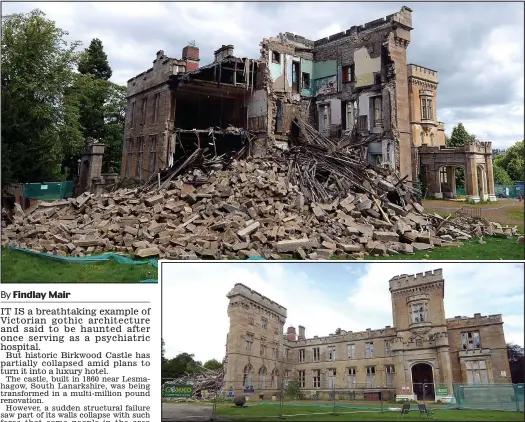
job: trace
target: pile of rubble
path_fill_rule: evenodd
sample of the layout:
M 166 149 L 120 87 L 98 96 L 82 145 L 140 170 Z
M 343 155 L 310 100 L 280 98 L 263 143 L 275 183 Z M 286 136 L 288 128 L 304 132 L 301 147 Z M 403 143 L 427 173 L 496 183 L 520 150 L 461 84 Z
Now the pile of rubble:
M 287 183 L 288 169 L 276 161 L 268 159 L 248 159 L 234 162 L 229 169 L 206 173 L 196 169 L 169 182 L 169 187 L 148 194 L 133 190 L 122 190 L 97 196 L 88 193 L 66 200 L 40 203 L 25 214 L 20 208 L 15 212 L 14 223 L 3 230 L 2 243 L 62 255 L 82 256 L 112 251 L 144 257 L 156 256 L 173 259 L 189 259 L 206 258 L 223 259 L 259 256 L 269 259 L 297 258 L 304 259 L 327 259 L 333 256 L 361 259 L 365 254 L 388 255 L 443 246 L 458 245 L 457 241 L 467 240 L 474 236 L 497 234 L 504 236 L 515 234 L 509 229 L 503 231 L 500 226 L 482 219 L 464 217 L 446 220 L 438 216 L 425 215 L 422 207 L 417 201 L 407 202 L 402 206 L 390 201 L 388 197 L 404 198 L 408 191 L 392 176 L 382 177 L 372 170 L 367 170 L 368 177 L 374 182 L 373 193 L 348 193 L 327 203 L 307 202 L 298 186 Z
M 445 219 L 437 215 L 426 215 L 412 186 L 387 169 L 370 165 L 363 157 L 361 145 L 338 144 L 320 134 L 304 122 L 295 121 L 290 150 L 283 154 L 259 158 L 238 159 L 240 154 L 228 160 L 206 158 L 205 150 L 197 149 L 181 164 L 174 166 L 139 189 L 123 189 L 97 196 L 88 193 L 66 200 L 41 203 L 24 213 L 19 207 L 15 213 L 14 224 L 3 230 L 2 244 L 62 255 L 83 256 L 112 251 L 143 257 L 156 257 L 172 259 L 223 259 L 257 257 L 269 259 L 328 259 L 335 255 L 341 258 L 362 259 L 366 254 L 383 256 L 432 249 L 439 246 L 460 246 L 462 241 L 485 235 L 513 236 L 517 232 L 481 218 L 461 216 Z
M 215 399 L 216 395 L 221 389 L 224 383 L 224 368 L 214 370 L 205 370 L 202 372 L 192 374 L 188 374 L 174 380 L 166 381 L 164 384 L 164 388 L 171 386 L 193 386 L 193 392 L 192 397 L 180 397 L 170 398 L 170 401 L 181 402 L 190 402 L 198 400 L 202 400 L 206 401 Z

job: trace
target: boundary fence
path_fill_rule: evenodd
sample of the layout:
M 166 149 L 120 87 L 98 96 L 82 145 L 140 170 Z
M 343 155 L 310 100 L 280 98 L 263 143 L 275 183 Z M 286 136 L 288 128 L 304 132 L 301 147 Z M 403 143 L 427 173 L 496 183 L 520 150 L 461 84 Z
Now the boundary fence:
M 217 417 L 252 420 L 323 415 L 340 415 L 358 413 L 376 413 L 399 412 L 404 400 L 396 401 L 396 389 L 373 383 L 347 383 L 323 382 L 310 386 L 300 381 L 276 380 L 265 374 L 238 382 L 212 383 L 201 388 L 188 377 L 183 381 L 163 379 L 163 400 L 167 402 L 202 400 L 210 405 L 210 421 Z M 419 412 L 417 404 L 426 403 L 427 407 L 446 410 L 491 410 L 523 412 L 524 408 L 523 384 L 491 384 L 487 385 L 465 384 L 454 384 L 452 393 L 445 385 L 422 383 L 413 387 L 418 400 L 409 400 L 412 404 L 409 412 Z M 440 396 L 454 397 L 451 403 L 440 403 Z
M 495 410 L 524 412 L 524 384 L 454 384 L 453 386 L 456 403 L 455 408 L 460 409 Z

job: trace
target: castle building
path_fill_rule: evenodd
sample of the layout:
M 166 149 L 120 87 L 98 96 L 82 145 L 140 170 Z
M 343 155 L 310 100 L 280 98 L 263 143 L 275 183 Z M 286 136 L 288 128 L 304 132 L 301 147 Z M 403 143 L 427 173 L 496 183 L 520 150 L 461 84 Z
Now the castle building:
M 407 49 L 411 41 L 412 10 L 404 5 L 398 12 L 315 41 L 287 32 L 263 39 L 260 44 L 260 57 L 256 59 L 234 57 L 234 45 L 224 45 L 215 51 L 213 63 L 199 67 L 199 49 L 193 44 L 184 48 L 182 60 L 169 58 L 159 51 L 153 67 L 128 81 L 128 96 L 121 177 L 146 180 L 185 156 L 198 146 L 213 143 L 214 148 L 230 149 L 243 144 L 243 139 L 224 131 L 232 126 L 255 134 L 251 151 L 264 152 L 269 143 L 287 143 L 294 131 L 293 119 L 300 117 L 326 136 L 363 145 L 363 154 L 371 164 L 388 166 L 402 178 L 417 183 L 421 180 L 427 188 L 427 195 L 439 198 L 456 198 L 455 173 L 458 168 L 465 171 L 467 198 L 475 202 L 482 200 L 496 201 L 493 178 L 491 142 L 473 142 L 460 148 L 446 148 L 444 124 L 437 119 L 437 102 L 438 72 L 420 65 L 407 63 Z M 210 127 L 219 130 L 211 136 Z
M 389 282 L 392 305 L 393 326 L 359 332 L 338 329 L 328 336 L 307 338 L 304 326 L 290 327 L 283 333 L 287 315 L 285 308 L 242 284 L 236 284 L 228 294 L 230 327 L 227 339 L 227 362 L 224 388 L 231 395 L 242 394 L 267 399 L 279 393 L 282 383 L 297 380 L 305 397 L 328 395 L 333 391 L 343 395 L 353 393 L 365 398 L 378 399 L 380 393 L 385 398 L 452 401 L 453 384 L 511 384 L 509 365 L 501 315 L 495 315 L 445 318 L 444 293 L 445 283 L 441 269 L 423 273 L 395 276 Z

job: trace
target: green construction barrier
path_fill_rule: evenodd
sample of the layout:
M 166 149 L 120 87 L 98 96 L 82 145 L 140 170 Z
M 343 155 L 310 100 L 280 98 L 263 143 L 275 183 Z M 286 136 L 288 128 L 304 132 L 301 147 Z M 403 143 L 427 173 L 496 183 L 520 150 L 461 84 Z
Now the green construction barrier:
M 519 411 L 523 412 L 523 384 L 454 384 L 453 389 L 456 402 L 455 407 L 459 409 L 496 410 L 515 411 Z
M 59 200 L 73 196 L 74 186 L 73 181 L 67 181 L 63 182 L 55 182 L 33 183 L 28 183 L 24 185 L 24 197 L 26 198 L 45 201 Z
M 109 253 L 98 255 L 78 257 L 66 256 L 60 256 L 13 246 L 9 246 L 7 248 L 29 254 L 63 262 L 84 264 L 89 263 L 96 263 L 113 260 L 120 264 L 137 265 L 151 264 L 156 268 L 158 268 L 158 263 L 157 259 L 138 260 L 134 260 L 128 257 L 119 254 Z M 139 282 L 146 282 L 150 283 L 159 282 L 155 279 L 149 279 L 147 280 L 142 280 Z

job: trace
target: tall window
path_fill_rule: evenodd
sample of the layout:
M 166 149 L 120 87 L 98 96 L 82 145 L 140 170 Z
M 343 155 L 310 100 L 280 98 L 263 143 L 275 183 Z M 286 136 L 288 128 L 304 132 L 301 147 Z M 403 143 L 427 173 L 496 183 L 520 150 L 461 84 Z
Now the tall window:
M 136 103 L 134 100 L 131 105 L 131 118 L 130 127 L 132 128 L 134 127 L 135 119 L 135 109 Z
M 149 171 L 150 175 L 154 173 L 156 170 L 157 145 L 157 136 L 156 134 L 154 135 L 150 135 L 150 154 Z
M 389 356 L 390 354 L 390 342 L 387 340 L 385 340 L 385 356 Z
M 430 135 L 430 145 L 433 146 L 434 146 L 434 140 L 435 136 L 432 132 Z
M 147 98 L 144 98 L 142 101 L 142 107 L 141 124 L 144 126 L 146 123 L 147 102 Z
M 382 98 L 380 97 L 375 97 L 373 100 L 374 121 L 374 127 L 379 127 L 382 125 L 381 108 L 381 102 Z
M 427 99 L 427 119 L 429 120 L 433 120 L 433 112 L 432 103 L 432 99 Z
M 421 141 L 421 145 L 425 144 L 425 136 L 424 132 L 421 132 L 420 135 Z
M 328 360 L 332 361 L 336 359 L 335 348 L 335 346 L 331 346 L 329 347 L 328 348 Z
M 356 388 L 356 369 L 355 367 L 352 367 L 348 368 L 348 380 L 349 388 L 351 389 Z
M 346 105 L 346 111 L 347 115 L 346 120 L 346 128 L 347 130 L 351 130 L 353 128 L 354 124 L 354 118 L 353 107 L 352 102 L 348 102 Z
M 463 350 L 470 350 L 481 349 L 480 336 L 479 332 L 463 332 L 465 333 L 461 333 L 462 345 Z
M 291 374 L 291 372 L 290 370 L 286 370 L 283 382 L 285 388 L 287 388 Z
M 299 373 L 299 378 L 300 388 L 305 388 L 306 386 L 306 377 L 305 372 L 304 370 L 300 370 Z
M 375 388 L 375 366 L 370 366 L 366 368 L 366 384 L 367 388 Z
M 411 307 L 412 323 L 418 323 L 425 322 L 426 320 L 426 308 L 427 308 L 425 303 L 416 303 L 418 304 L 413 304 Z
M 320 348 L 313 348 L 313 361 L 319 361 L 320 359 Z
M 126 148 L 127 146 L 126 171 L 126 177 L 131 177 L 132 175 L 132 162 L 133 144 L 133 140 L 132 138 L 128 138 Z
M 247 334 L 246 337 L 246 351 L 251 352 L 253 343 L 253 334 Z
M 259 375 L 258 387 L 259 389 L 263 389 L 266 388 L 265 380 L 266 376 L 266 368 L 263 366 L 262 366 L 259 371 L 258 375 Z
M 374 356 L 374 346 L 373 342 L 370 342 L 365 344 L 365 358 L 373 358 Z
M 278 347 L 274 347 L 276 348 L 273 348 L 273 356 L 276 360 L 279 356 Z
M 262 328 L 266 330 L 268 325 L 268 319 L 263 317 L 261 317 L 261 324 Z
M 332 368 L 328 369 L 328 388 L 331 389 L 335 388 L 336 384 L 336 370 L 335 368 Z
M 243 383 L 243 387 L 250 386 L 252 385 L 252 373 L 253 369 L 251 365 L 249 364 L 247 364 L 244 369 Z
M 467 375 L 467 384 L 488 384 L 488 373 L 486 363 L 485 361 L 466 361 L 465 363 Z
M 356 359 L 355 344 L 348 344 L 347 346 L 348 358 L 351 359 Z
M 138 161 L 138 174 L 139 180 L 142 180 L 143 172 L 143 166 L 144 144 L 144 137 L 142 136 L 143 137 L 139 137 L 139 142 Z
M 387 365 L 386 368 L 386 386 L 389 387 L 394 387 L 395 385 L 395 367 L 392 365 Z
M 422 120 L 427 120 L 427 111 L 426 98 L 422 98 L 421 100 L 422 112 L 421 111 L 422 116 Z
M 305 349 L 300 349 L 299 352 L 299 362 L 305 362 Z
M 315 370 L 313 370 L 313 388 L 320 388 L 321 370 L 317 369 Z
M 271 374 L 271 387 L 274 388 L 274 389 L 278 387 L 278 371 L 275 367 Z
M 158 122 L 158 118 L 160 99 L 160 93 L 156 93 L 154 99 L 154 123 L 156 123 Z

